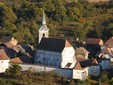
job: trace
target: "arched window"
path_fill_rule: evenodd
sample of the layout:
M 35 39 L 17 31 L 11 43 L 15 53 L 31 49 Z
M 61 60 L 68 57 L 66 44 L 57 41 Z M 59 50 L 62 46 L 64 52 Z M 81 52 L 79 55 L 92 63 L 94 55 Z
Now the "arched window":
M 43 32 L 43 37 L 45 37 L 45 34 Z

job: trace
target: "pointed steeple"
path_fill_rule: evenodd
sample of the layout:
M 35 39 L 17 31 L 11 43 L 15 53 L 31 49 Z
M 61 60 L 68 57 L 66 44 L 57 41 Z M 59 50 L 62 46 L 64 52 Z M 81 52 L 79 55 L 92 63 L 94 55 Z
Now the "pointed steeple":
M 48 38 L 49 36 L 49 29 L 46 25 L 46 19 L 44 9 L 43 11 L 42 24 L 43 25 L 39 28 L 38 32 L 39 30 L 39 44 L 40 42 L 43 37 Z
M 46 22 L 45 13 L 43 9 L 43 13 L 42 24 L 46 24 Z

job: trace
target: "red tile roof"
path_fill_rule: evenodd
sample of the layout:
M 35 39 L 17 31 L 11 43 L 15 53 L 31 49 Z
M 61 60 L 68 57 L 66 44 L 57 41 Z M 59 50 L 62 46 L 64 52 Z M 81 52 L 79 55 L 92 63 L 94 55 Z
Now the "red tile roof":
M 93 59 L 92 62 L 92 64 L 98 64 L 98 63 L 97 59 Z
M 109 38 L 105 43 L 105 45 L 106 45 L 111 48 L 112 46 L 113 48 L 113 37 Z
M 33 62 L 33 58 L 31 57 L 29 57 L 25 55 L 23 56 L 14 58 L 9 61 L 12 63 L 32 63 Z
M 82 61 L 87 61 L 89 59 L 81 58 L 77 58 L 76 57 L 77 61 L 81 62 Z
M 10 60 L 10 58 L 9 58 L 4 50 L 5 49 L 0 49 L 0 60 Z
M 80 64 L 82 68 L 83 68 L 93 65 L 98 65 L 98 61 L 96 59 L 92 59 L 88 60 L 89 59 L 77 59 L 77 60 Z
M 101 53 L 109 54 L 113 56 L 113 52 L 111 48 L 107 48 Z
M 104 83 L 99 84 L 102 85 L 109 85 L 105 83 Z
M 19 57 L 15 58 L 14 58 L 9 61 L 12 63 L 23 63 L 20 59 Z
M 83 47 L 78 47 L 80 48 L 76 48 L 76 53 L 79 54 L 83 54 L 90 53 Z
M 77 60 L 77 62 L 74 68 L 76 70 L 83 70 L 83 69 L 79 62 Z
M 65 46 L 66 47 L 71 47 L 71 45 L 66 39 Z
M 99 44 L 99 42 L 103 39 L 97 38 L 86 38 L 86 44 Z

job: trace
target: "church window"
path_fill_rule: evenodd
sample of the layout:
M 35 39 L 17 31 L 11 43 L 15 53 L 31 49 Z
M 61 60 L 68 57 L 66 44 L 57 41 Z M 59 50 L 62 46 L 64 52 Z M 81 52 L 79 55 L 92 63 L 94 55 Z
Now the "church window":
M 45 34 L 43 32 L 43 37 L 45 37 Z

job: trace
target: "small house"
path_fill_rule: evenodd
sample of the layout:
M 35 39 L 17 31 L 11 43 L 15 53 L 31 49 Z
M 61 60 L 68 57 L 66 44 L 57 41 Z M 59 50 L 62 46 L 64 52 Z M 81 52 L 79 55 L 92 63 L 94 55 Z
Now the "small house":
M 11 48 L 16 46 L 18 42 L 14 37 L 8 36 L 3 36 L 1 39 L 1 44 L 3 44 L 7 47 Z
M 75 49 L 76 54 L 76 58 L 81 58 L 88 59 L 88 55 L 89 53 L 84 47 L 80 47 Z
M 5 52 L 4 49 L 0 49 L 0 73 L 1 73 L 5 72 L 8 67 L 9 67 L 9 63 L 10 59 Z

